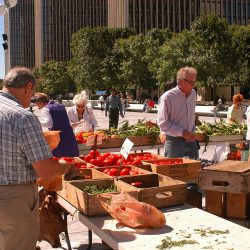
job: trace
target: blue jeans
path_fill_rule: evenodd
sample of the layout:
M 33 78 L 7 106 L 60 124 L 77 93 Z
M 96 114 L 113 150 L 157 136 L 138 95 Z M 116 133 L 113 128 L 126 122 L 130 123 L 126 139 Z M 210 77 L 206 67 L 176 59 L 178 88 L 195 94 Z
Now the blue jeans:
M 165 150 L 165 157 L 172 158 L 180 158 L 187 157 L 192 159 L 196 159 L 199 157 L 198 148 L 197 142 L 188 142 L 182 137 L 175 137 L 167 135 L 166 137 Z

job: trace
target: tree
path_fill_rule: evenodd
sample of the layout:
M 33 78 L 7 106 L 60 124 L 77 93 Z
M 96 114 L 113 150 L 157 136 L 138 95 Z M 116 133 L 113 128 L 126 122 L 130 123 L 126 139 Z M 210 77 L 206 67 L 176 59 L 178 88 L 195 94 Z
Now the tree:
M 242 26 L 234 25 L 229 27 L 232 37 L 232 47 L 231 51 L 232 55 L 232 65 L 230 73 L 227 78 L 227 82 L 231 85 L 249 86 L 250 80 L 250 55 L 249 51 L 250 37 L 250 26 Z
M 178 69 L 184 66 L 191 66 L 189 59 L 191 53 L 190 49 L 190 45 L 193 39 L 193 33 L 185 29 L 182 33 L 174 34 L 171 40 L 166 40 L 164 44 L 159 48 L 159 56 L 155 60 L 152 65 L 152 70 L 158 82 L 162 85 L 168 80 L 175 79 Z
M 147 52 L 147 40 L 143 33 L 135 36 L 131 36 L 127 39 L 121 39 L 116 42 L 114 49 L 121 59 L 120 70 L 121 73 L 120 78 L 125 82 L 130 83 L 130 87 L 138 88 L 142 87 L 150 91 L 157 86 L 155 84 L 156 82 L 152 74 L 149 70 L 148 64 L 149 66 L 146 50 Z
M 76 86 L 74 82 L 70 77 L 67 70 L 67 65 L 65 62 L 51 61 L 47 61 L 42 65 L 38 68 L 34 68 L 34 73 L 35 77 L 39 80 L 36 80 L 39 82 L 38 91 L 40 91 L 50 95 L 61 94 L 69 92 L 75 92 L 76 90 Z
M 97 28 L 85 28 L 73 34 L 72 39 L 71 45 L 72 59 L 69 65 L 69 70 L 71 75 L 77 83 L 78 87 L 83 89 L 86 88 L 92 90 L 100 88 L 104 89 L 110 88 L 114 85 L 119 84 L 119 79 L 117 69 L 119 63 L 119 59 L 116 54 L 113 54 L 113 47 L 116 40 L 120 38 L 126 38 L 135 33 L 133 29 L 129 28 L 121 29 L 114 29 L 103 27 Z
M 198 76 L 200 81 L 203 85 L 210 86 L 228 86 L 228 84 L 225 80 L 232 66 L 232 39 L 227 23 L 223 20 L 216 16 L 212 15 L 201 17 L 194 21 L 191 26 L 191 30 L 193 33 L 193 42 L 190 44 L 191 46 L 190 50 L 191 52 L 189 60 L 196 67 L 198 71 Z

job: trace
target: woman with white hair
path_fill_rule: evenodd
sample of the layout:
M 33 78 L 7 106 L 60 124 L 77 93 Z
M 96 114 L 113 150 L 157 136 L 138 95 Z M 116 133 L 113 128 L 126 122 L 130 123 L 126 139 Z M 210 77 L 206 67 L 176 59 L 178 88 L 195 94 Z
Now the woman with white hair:
M 95 130 L 97 126 L 97 121 L 94 116 L 92 108 L 88 105 L 88 101 L 85 95 L 81 94 L 78 94 L 74 96 L 73 101 L 74 106 L 69 108 L 67 111 L 68 115 L 72 128 L 74 128 L 78 127 L 87 132 L 91 132 Z

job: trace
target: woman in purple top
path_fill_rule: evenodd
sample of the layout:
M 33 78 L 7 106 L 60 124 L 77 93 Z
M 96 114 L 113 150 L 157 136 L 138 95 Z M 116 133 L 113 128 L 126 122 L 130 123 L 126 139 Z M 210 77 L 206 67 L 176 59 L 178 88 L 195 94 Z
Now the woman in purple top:
M 157 122 L 161 132 L 160 138 L 163 144 L 165 142 L 165 156 L 173 158 L 183 157 L 187 157 L 195 159 L 198 158 L 198 148 L 196 140 L 194 135 L 195 129 L 195 116 L 196 94 L 195 90 L 193 88 L 195 87 L 196 81 L 197 72 L 195 68 L 191 67 L 185 67 L 180 69 L 177 73 L 177 81 L 178 85 L 174 88 L 165 92 L 160 99 L 159 108 L 157 116 Z
M 78 147 L 73 130 L 70 124 L 68 116 L 64 105 L 51 101 L 49 102 L 47 95 L 43 93 L 37 93 L 35 94 L 37 101 L 36 103 L 39 109 L 42 109 L 42 117 L 40 120 L 42 127 L 47 128 L 53 131 L 57 130 L 61 131 L 60 136 L 60 141 L 58 146 L 52 152 L 53 156 L 58 157 L 75 157 L 79 156 L 79 152 Z

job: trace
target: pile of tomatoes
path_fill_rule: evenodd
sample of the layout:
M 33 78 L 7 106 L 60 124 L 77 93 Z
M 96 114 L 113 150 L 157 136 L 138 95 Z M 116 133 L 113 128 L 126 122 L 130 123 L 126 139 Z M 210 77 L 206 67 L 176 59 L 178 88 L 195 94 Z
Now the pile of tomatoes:
M 91 150 L 88 155 L 82 158 L 85 161 L 95 166 L 101 167 L 112 166 L 118 166 L 122 164 L 123 165 L 130 165 L 137 166 L 142 165 L 142 161 L 146 160 L 150 160 L 157 159 L 157 156 L 151 155 L 150 153 L 138 154 L 139 155 L 135 154 L 128 155 L 128 159 L 124 159 L 122 155 L 120 154 L 112 154 L 108 152 L 106 153 L 102 153 L 102 154 L 97 150 Z
M 143 171 L 140 171 L 132 168 L 126 167 L 122 167 L 122 168 L 119 173 L 119 175 L 118 174 L 118 172 L 119 168 L 117 167 L 113 167 L 111 168 L 104 168 L 102 172 L 110 176 L 117 176 L 117 175 L 120 176 L 132 175 L 145 174 Z

